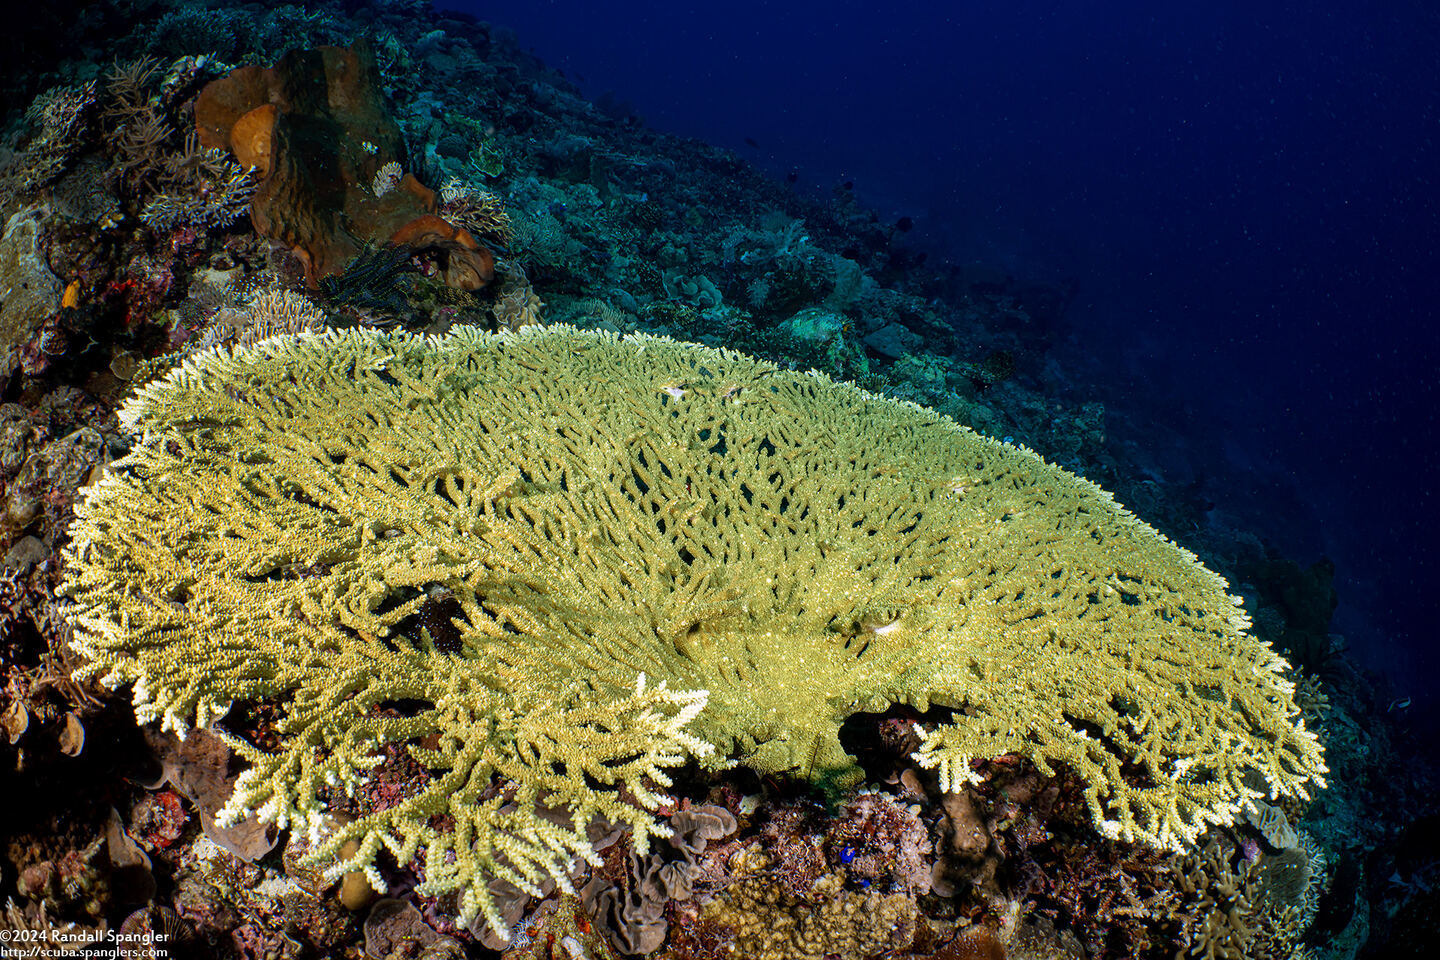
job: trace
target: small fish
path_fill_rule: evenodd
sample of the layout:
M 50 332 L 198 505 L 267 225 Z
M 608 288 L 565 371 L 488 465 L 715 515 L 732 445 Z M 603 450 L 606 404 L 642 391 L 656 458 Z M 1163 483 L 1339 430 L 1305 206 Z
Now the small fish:
M 1387 709 L 1387 713 L 1399 710 L 1403 711 L 1411 706 L 1412 700 L 1410 697 L 1403 697 L 1391 701 Z

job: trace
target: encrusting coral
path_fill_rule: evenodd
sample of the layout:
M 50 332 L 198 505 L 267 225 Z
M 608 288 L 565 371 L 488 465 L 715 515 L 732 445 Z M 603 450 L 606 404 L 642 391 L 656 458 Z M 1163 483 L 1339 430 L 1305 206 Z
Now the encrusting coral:
M 706 908 L 704 919 L 734 930 L 734 955 L 761 960 L 823 960 L 827 957 L 868 957 L 905 948 L 914 938 L 917 917 L 914 902 L 903 895 L 884 895 L 874 891 L 846 890 L 841 874 L 830 872 L 815 882 L 807 897 L 798 897 L 763 875 L 769 864 L 764 854 L 757 851 L 738 858 L 737 873 L 740 878 Z
M 669 769 L 691 758 L 849 787 L 860 773 L 838 738 L 845 718 L 898 704 L 950 707 L 949 721 L 921 727 L 918 757 L 952 791 L 975 779 L 970 760 L 1021 754 L 1047 775 L 1060 763 L 1080 777 L 1093 821 L 1104 834 L 1178 849 L 1213 822 L 1231 822 L 1257 771 L 1271 796 L 1305 792 L 1325 771 L 1318 742 L 1298 717 L 1283 660 L 1253 638 L 1224 581 L 1113 502 L 1105 492 L 1024 450 L 982 437 L 929 410 L 727 352 L 646 336 L 617 337 L 552 326 L 496 336 L 462 326 L 439 338 L 356 330 L 274 338 L 248 348 L 200 353 L 140 392 L 120 414 L 136 444 L 78 504 L 65 588 L 85 675 L 133 685 L 137 717 L 181 731 L 223 718 L 233 704 L 271 701 L 282 711 L 265 750 L 231 734 L 232 747 L 250 762 L 226 811 L 306 828 L 317 860 L 358 843 L 331 873 L 364 869 L 378 890 L 381 848 L 405 863 L 424 847 L 422 892 L 460 891 L 464 916 L 481 911 L 504 933 L 485 881 L 498 876 L 531 891 L 548 875 L 564 888 L 570 859 L 593 856 L 585 828 L 595 816 L 631 827 L 638 852 L 667 830 L 653 818 Z M 344 825 L 327 817 L 326 802 L 357 788 L 397 742 L 432 775 L 427 785 L 391 806 Z M 536 814 L 538 802 L 571 811 L 569 827 Z

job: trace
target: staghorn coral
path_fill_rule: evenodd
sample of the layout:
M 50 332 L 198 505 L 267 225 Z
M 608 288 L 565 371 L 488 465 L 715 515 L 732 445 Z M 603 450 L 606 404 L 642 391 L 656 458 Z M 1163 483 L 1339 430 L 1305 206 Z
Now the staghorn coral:
M 106 78 L 109 97 L 102 114 L 114 163 L 110 174 L 117 182 L 135 192 L 140 192 L 159 178 L 164 145 L 176 132 L 166 118 L 161 102 L 151 97 L 150 91 L 161 64 L 153 58 L 145 57 L 125 64 L 115 63 Z
M 66 585 L 84 676 L 133 684 L 137 718 L 181 730 L 222 717 L 234 701 L 278 701 L 273 753 L 233 736 L 233 748 L 251 763 L 226 811 L 308 828 L 325 857 L 354 839 L 359 849 L 335 870 L 368 869 L 382 847 L 406 862 L 425 846 L 423 893 L 462 890 L 462 913 L 501 923 L 483 883 L 495 875 L 531 891 L 547 875 L 563 885 L 571 856 L 593 857 L 583 828 L 596 815 L 633 827 L 637 850 L 666 829 L 652 820 L 667 769 L 691 756 L 848 787 L 860 773 L 838 738 L 845 717 L 898 703 L 952 707 L 951 721 L 920 732 L 919 757 L 951 791 L 975 780 L 970 758 L 1023 754 L 1047 777 L 1058 763 L 1076 772 L 1092 819 L 1107 834 L 1171 847 L 1234 815 L 1253 769 L 1275 794 L 1301 793 L 1324 772 L 1318 744 L 1297 718 L 1283 660 L 1244 633 L 1246 622 L 1219 578 L 1115 504 L 1103 491 L 1023 450 L 981 437 L 928 410 L 733 354 L 651 337 L 617 337 L 554 326 L 496 336 L 462 327 L 439 339 L 354 331 L 267 340 L 249 349 L 201 354 L 141 391 L 120 415 L 137 444 L 78 505 Z M 326 821 L 324 796 L 359 786 L 386 742 L 401 742 L 435 777 L 405 801 L 342 827 Z M 455 598 L 457 642 L 442 650 L 416 618 L 436 587 Z M 570 830 L 533 814 L 539 799 L 572 810 Z M 286 578 L 297 563 L 314 575 Z

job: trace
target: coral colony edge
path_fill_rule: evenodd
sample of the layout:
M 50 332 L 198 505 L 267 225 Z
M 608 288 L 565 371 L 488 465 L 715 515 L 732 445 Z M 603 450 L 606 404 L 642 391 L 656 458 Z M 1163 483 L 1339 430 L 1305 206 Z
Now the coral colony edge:
M 1428 874 L 1396 811 L 1426 810 L 1425 778 L 1380 775 L 1412 763 L 1374 688 L 1329 631 L 1333 568 L 1299 565 L 1247 531 L 1200 522 L 1192 492 L 1145 480 L 1104 426 L 1120 414 L 1052 378 L 1025 375 L 1042 315 L 1063 309 L 1064 294 L 983 270 L 942 277 L 845 188 L 817 201 L 764 177 L 726 151 L 660 134 L 581 95 L 498 29 L 408 0 L 206 9 L 163 0 L 77 13 L 55 62 L 9 78 L 0 183 L 0 740 L 13 807 L 0 875 L 4 929 L 51 944 L 157 944 L 167 957 L 761 960 L 1342 959 L 1375 944 L 1422 943 Z

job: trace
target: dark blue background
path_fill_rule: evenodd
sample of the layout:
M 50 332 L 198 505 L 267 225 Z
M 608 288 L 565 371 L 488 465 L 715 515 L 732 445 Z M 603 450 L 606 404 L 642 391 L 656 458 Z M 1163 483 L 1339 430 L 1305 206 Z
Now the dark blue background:
M 1139 426 L 1168 480 L 1203 473 L 1218 504 L 1307 564 L 1326 552 L 1337 562 L 1341 605 L 1335 625 L 1367 663 L 1386 668 L 1421 712 L 1434 707 L 1440 566 L 1436 562 L 1436 392 L 1440 149 L 1440 19 L 1421 2 L 1209 3 L 1184 4 L 749 2 L 713 4 L 436 1 L 517 31 L 521 42 L 594 95 L 613 90 L 654 127 L 728 146 L 779 175 L 797 169 L 802 188 L 853 180 L 862 201 L 917 222 L 910 240 L 942 259 L 1000 264 L 1023 277 L 1079 282 L 1057 352 L 1065 371 Z

